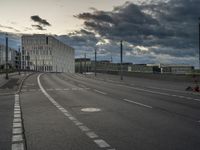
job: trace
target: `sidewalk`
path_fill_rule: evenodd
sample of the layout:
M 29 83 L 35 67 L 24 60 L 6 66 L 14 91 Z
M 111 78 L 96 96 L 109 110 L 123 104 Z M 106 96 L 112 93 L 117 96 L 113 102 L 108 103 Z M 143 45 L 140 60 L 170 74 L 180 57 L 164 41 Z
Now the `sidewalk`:
M 5 74 L 0 74 L 0 87 L 1 87 L 9 81 L 5 79 Z
M 26 75 L 29 75 L 22 72 L 19 76 L 18 73 L 19 72 L 16 72 L 14 73 L 9 74 L 9 78 L 7 81 L 5 78 L 5 74 L 1 75 L 0 76 L 0 95 L 7 93 L 13 93 L 17 91 L 18 87 L 22 80 Z

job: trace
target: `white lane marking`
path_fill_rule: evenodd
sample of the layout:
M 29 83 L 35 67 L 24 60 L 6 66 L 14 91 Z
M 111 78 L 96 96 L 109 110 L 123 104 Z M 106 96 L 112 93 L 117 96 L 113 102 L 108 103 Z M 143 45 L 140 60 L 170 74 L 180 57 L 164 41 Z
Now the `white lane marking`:
M 188 94 L 189 93 L 195 95 L 200 95 L 200 93 L 195 93 L 184 91 L 177 90 L 173 89 L 162 88 L 158 87 L 150 87 L 148 86 L 147 88 L 155 89 L 169 91 L 176 92 Z
M 136 104 L 137 105 L 138 105 L 149 108 L 154 108 L 151 106 L 147 105 L 137 102 L 131 100 L 125 99 L 123 99 L 124 101 Z
M 36 89 L 31 89 L 28 91 L 32 92 L 37 90 Z
M 94 89 L 94 91 L 95 91 L 101 94 L 106 95 L 107 93 Z
M 71 115 L 68 111 L 56 102 L 46 91 L 43 87 L 40 81 L 40 76 L 43 74 L 39 74 L 37 78 L 38 84 L 40 88 L 43 93 L 53 105 L 55 105 L 64 115 L 68 117 L 68 119 L 70 119 L 75 125 L 79 127 L 81 131 L 85 133 L 87 135 L 86 133 L 89 131 L 93 132 L 92 131 L 91 129 L 90 129 L 82 123 L 77 119 Z M 102 139 L 98 139 L 93 141 L 101 148 L 111 148 L 111 146 L 103 140 Z M 66 110 L 66 112 L 62 112 L 64 111 Z M 69 113 L 66 113 L 67 112 Z M 98 135 L 97 136 L 98 138 Z
M 57 88 L 54 90 L 59 91 L 63 89 L 61 89 Z
M 13 134 L 22 134 L 22 128 L 13 128 Z
M 84 124 L 80 122 L 77 120 L 72 121 L 76 124 L 75 125 L 79 126 Z
M 84 132 L 89 131 L 91 130 L 87 127 L 83 125 L 79 126 L 79 128 Z
M 93 141 L 98 145 L 99 145 L 100 148 L 106 148 L 111 146 L 103 140 L 102 139 L 98 139 Z
M 23 141 L 23 137 L 20 133 L 20 135 L 13 135 L 12 138 L 13 143 L 14 142 L 18 142 Z
M 174 97 L 180 98 L 179 96 L 181 95 L 177 95 L 166 93 L 155 91 L 153 91 L 145 89 L 134 87 L 123 85 L 116 84 L 116 85 L 130 88 L 135 90 L 142 91 L 150 93 L 162 95 Z M 185 99 L 192 100 L 200 102 L 200 99 L 195 99 L 190 97 L 184 96 L 183 95 L 182 99 Z
M 22 121 L 21 118 L 14 118 L 13 123 L 21 122 Z
M 25 89 L 20 90 L 23 92 L 24 92 L 28 91 Z
M 20 118 L 21 116 L 21 114 L 14 114 L 14 118 Z
M 21 113 L 21 109 L 19 103 L 20 103 L 19 100 L 19 95 L 17 94 L 15 94 L 15 98 L 14 113 L 13 125 L 12 134 L 12 147 L 11 145 L 12 150 L 24 150 L 24 145 L 23 141 L 24 143 L 23 134 L 22 124 Z
M 16 143 L 12 144 L 12 150 L 24 150 L 24 144 L 22 143 Z
M 98 136 L 93 132 L 86 132 L 86 134 L 88 137 L 93 139 L 94 138 L 98 138 Z
M 14 110 L 14 114 L 19 114 L 22 113 L 18 110 Z
M 22 127 L 21 121 L 20 123 L 13 123 L 13 127 L 15 128 Z

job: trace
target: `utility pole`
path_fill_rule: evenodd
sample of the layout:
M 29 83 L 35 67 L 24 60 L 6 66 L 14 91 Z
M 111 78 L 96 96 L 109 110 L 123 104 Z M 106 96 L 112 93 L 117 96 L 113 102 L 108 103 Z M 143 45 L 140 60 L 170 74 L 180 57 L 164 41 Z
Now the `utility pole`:
M 95 71 L 94 69 L 95 73 L 95 77 L 97 75 L 96 71 L 96 67 L 97 55 L 97 51 L 95 47 L 95 69 L 94 67 Z
M 5 64 L 6 72 L 6 77 L 5 77 L 8 81 L 8 34 L 6 32 L 6 56 L 5 60 L 6 60 Z
M 199 70 L 200 68 L 200 17 L 199 19 Z
M 44 60 L 43 58 L 43 72 L 45 72 Z
M 28 65 L 27 69 L 29 73 L 30 70 L 30 56 L 28 51 L 27 53 L 27 67 Z
M 37 57 L 35 57 L 35 70 L 37 73 L 38 68 L 37 70 Z
M 85 68 L 84 66 L 85 70 L 85 76 L 86 74 L 86 52 L 85 54 L 85 60 L 84 58 L 85 62 L 85 66 L 84 64 Z
M 20 47 L 19 45 L 18 56 L 18 75 L 22 74 L 20 72 L 21 60 L 21 56 Z
M 120 44 L 120 58 L 121 56 L 120 69 L 121 69 L 120 72 L 121 80 L 123 80 L 123 41 L 121 39 Z

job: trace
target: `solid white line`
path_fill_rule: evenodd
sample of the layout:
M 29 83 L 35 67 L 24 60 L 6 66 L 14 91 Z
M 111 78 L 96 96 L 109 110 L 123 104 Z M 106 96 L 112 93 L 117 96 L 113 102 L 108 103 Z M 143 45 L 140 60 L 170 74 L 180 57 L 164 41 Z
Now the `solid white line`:
M 106 95 L 107 93 L 94 89 L 94 91 L 95 91 L 101 94 Z
M 145 107 L 150 108 L 154 108 L 151 106 L 147 105 L 137 102 L 130 100 L 126 99 L 122 99 L 125 101 L 139 105 Z

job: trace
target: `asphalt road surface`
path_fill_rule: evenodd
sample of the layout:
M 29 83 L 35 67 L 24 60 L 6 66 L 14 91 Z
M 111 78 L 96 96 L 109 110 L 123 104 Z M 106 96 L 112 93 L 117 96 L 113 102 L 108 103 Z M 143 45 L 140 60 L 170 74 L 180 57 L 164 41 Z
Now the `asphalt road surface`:
M 76 74 L 53 73 L 39 74 L 32 75 L 25 80 L 20 95 L 13 96 L 13 104 L 9 105 L 10 112 L 20 111 L 20 120 L 22 128 L 21 137 L 13 137 L 17 139 L 12 145 L 2 149 L 10 149 L 11 146 L 14 149 L 23 149 L 22 144 L 28 150 L 200 150 L 200 94 L 188 92 L 184 91 L 186 83 L 168 82 L 143 79 L 137 79 L 124 82 L 112 80 L 112 76 L 105 78 L 97 78 Z M 11 120 L 3 120 L 8 122 Z

